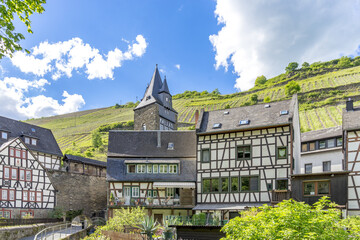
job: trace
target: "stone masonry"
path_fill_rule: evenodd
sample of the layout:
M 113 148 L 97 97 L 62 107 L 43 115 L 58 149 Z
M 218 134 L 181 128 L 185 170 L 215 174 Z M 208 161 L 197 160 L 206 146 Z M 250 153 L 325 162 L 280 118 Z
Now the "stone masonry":
M 160 128 L 159 107 L 157 104 L 151 104 L 151 105 L 138 109 L 134 112 L 134 130 L 137 131 L 142 130 L 142 126 L 145 122 L 146 126 L 146 130 L 159 130 Z
M 61 206 L 65 211 L 72 210 L 78 210 L 83 209 L 83 214 L 91 217 L 93 213 L 101 211 L 106 210 L 106 205 L 107 201 L 106 190 L 107 189 L 106 178 L 104 177 L 91 176 L 77 173 L 58 171 L 49 171 L 48 175 L 53 185 L 56 190 L 56 206 Z

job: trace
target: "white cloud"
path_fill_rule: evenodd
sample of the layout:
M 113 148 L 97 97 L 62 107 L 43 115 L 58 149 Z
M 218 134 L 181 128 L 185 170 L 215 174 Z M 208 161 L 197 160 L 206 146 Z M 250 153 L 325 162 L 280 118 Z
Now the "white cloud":
M 81 95 L 75 94 L 72 95 L 65 91 L 63 93 L 62 104 L 53 98 L 40 95 L 28 98 L 27 93 L 32 90 L 37 90 L 44 91 L 44 86 L 51 84 L 45 79 L 41 79 L 33 81 L 11 77 L 6 77 L 2 80 L 0 80 L 0 102 L 2 103 L 0 109 L 0 115 L 18 119 L 35 118 L 60 114 L 78 111 L 85 103 L 84 99 Z
M 360 42 L 360 1 L 345 0 L 341 1 L 330 0 L 314 1 L 280 1 L 276 0 L 270 1 L 249 1 L 227 0 L 218 0 L 215 12 L 219 24 L 223 25 L 219 32 L 209 37 L 216 53 L 215 60 L 217 69 L 222 66 L 227 70 L 231 64 L 234 69 L 234 73 L 238 76 L 235 87 L 242 90 L 247 90 L 253 86 L 255 78 L 260 75 L 271 77 L 283 72 L 288 63 L 295 61 L 301 63 L 305 61 L 309 62 L 324 61 L 337 58 L 341 55 L 354 54 Z
M 167 73 L 166 72 L 165 69 L 159 68 L 159 72 L 163 74 Z
M 179 71 L 181 66 L 179 65 L 181 64 L 176 64 L 175 67 L 175 69 L 176 67 Z
M 131 60 L 136 57 L 140 57 L 145 53 L 148 44 L 142 35 L 138 35 L 135 42 L 131 45 L 129 43 L 127 51 L 123 52 L 117 48 L 108 52 L 107 54 L 102 55 L 98 49 L 92 47 L 88 44 L 84 43 L 82 39 L 78 38 L 74 38 L 67 41 L 53 43 L 43 42 L 32 49 L 32 54 L 28 55 L 23 52 L 16 52 L 11 60 L 13 64 L 19 68 L 22 72 L 35 74 L 37 76 L 43 76 L 48 73 L 50 73 L 52 78 L 56 80 L 65 75 L 69 78 L 72 77 L 72 72 L 84 68 L 89 80 L 95 78 L 104 79 L 108 78 L 113 79 L 113 71 L 114 69 L 122 66 L 122 62 L 126 60 Z

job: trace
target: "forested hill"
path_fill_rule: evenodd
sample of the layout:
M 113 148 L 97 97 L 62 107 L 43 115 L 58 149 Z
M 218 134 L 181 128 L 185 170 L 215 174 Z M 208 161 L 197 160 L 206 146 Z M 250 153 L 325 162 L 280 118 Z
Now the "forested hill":
M 301 127 L 302 132 L 341 125 L 341 113 L 344 106 L 345 99 L 349 97 L 353 98 L 356 106 L 360 106 L 360 57 L 353 58 L 343 57 L 329 62 L 319 62 L 311 64 L 304 63 L 300 68 L 296 63 L 290 63 L 285 73 L 270 79 L 263 76 L 258 77 L 254 88 L 244 92 L 222 95 L 216 88 L 213 92 L 202 91 L 204 92 L 188 91 L 173 96 L 173 104 L 178 113 L 178 120 L 183 128 L 189 128 L 194 122 L 195 111 L 203 108 L 208 111 L 237 107 L 265 102 L 270 102 L 289 99 L 294 92 L 298 92 Z M 128 103 L 124 105 L 117 104 L 112 107 L 82 111 L 74 113 L 38 119 L 31 119 L 26 122 L 48 128 L 52 130 L 63 152 L 67 152 L 79 155 L 85 155 L 89 157 L 104 160 L 106 159 L 107 143 L 107 132 L 111 129 L 132 129 L 133 123 L 133 108 L 137 103 Z M 102 140 L 102 144 L 99 143 L 99 135 Z

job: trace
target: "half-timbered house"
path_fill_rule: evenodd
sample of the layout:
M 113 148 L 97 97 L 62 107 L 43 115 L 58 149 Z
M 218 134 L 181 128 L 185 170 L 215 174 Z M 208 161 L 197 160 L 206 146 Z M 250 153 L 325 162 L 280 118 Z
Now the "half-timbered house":
M 11 138 L 0 146 L 0 181 L 1 185 L 0 194 L 0 217 L 9 218 L 18 218 L 27 214 L 37 218 L 43 218 L 48 216 L 49 211 L 53 209 L 55 205 L 55 191 L 49 179 L 45 168 L 42 163 L 39 162 L 36 155 L 28 148 L 21 138 L 17 137 L 18 138 Z
M 273 204 L 290 197 L 291 185 L 290 176 L 294 161 L 298 160 L 300 153 L 300 132 L 298 118 L 297 96 L 295 94 L 292 100 L 207 112 L 202 111 L 196 124 L 197 138 L 197 159 L 196 163 L 197 181 L 197 204 L 194 210 L 202 212 L 220 211 L 224 220 L 234 217 L 239 210 L 263 204 Z
M 292 176 L 292 197 L 297 200 L 312 204 L 318 201 L 323 196 L 329 196 L 332 201 L 345 208 L 347 201 L 347 183 L 348 171 L 345 171 L 344 159 L 342 149 L 342 126 L 330 128 L 307 132 L 301 134 L 301 158 L 296 162 L 294 172 Z
M 343 117 L 342 121 L 343 127 L 344 150 L 345 166 L 349 172 L 348 179 L 348 195 L 348 211 L 350 215 L 360 215 L 360 107 L 355 108 L 353 105 L 353 100 L 349 99 L 346 103 L 346 108 L 343 112 Z
M 192 215 L 192 209 L 195 205 L 195 188 L 196 168 L 195 164 L 196 148 L 196 136 L 194 131 L 109 131 L 109 142 L 107 166 L 108 196 L 108 201 L 109 217 L 111 217 L 113 209 L 134 206 L 144 206 L 147 210 L 149 215 L 161 222 L 164 216 L 172 215 L 178 215 L 185 216 Z
M 62 153 L 50 129 L 44 128 L 30 124 L 18 121 L 0 116 L 0 145 L 6 142 L 11 139 L 19 137 L 24 143 L 32 152 L 39 161 L 45 168 L 50 169 L 59 170 L 61 165 Z

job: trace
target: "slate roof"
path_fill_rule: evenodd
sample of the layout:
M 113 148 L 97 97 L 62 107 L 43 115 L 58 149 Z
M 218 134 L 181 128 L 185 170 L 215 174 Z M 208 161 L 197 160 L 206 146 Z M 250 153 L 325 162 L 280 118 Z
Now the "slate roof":
M 65 160 L 73 161 L 93 165 L 102 167 L 106 167 L 107 165 L 107 163 L 105 162 L 96 160 L 83 157 L 73 155 L 65 154 L 64 159 Z
M 302 133 L 301 134 L 301 142 L 305 142 L 323 139 L 337 137 L 342 136 L 342 127 L 340 126 L 336 126 L 338 127 L 327 128 L 319 130 Z
M 126 158 L 108 158 L 107 163 L 107 181 L 131 181 L 152 182 L 156 181 L 165 182 L 177 181 L 186 182 L 196 182 L 196 158 L 190 159 L 179 159 L 180 163 L 179 174 L 144 174 L 128 173 L 126 172 L 127 168 L 125 162 Z
M 59 156 L 63 155 L 55 139 L 51 130 L 34 125 L 22 122 L 4 117 L 0 116 L 0 130 L 7 131 L 8 133 L 8 139 L 4 139 L 0 138 L 0 145 L 8 141 L 13 138 L 20 137 L 24 142 L 24 136 L 35 138 L 37 139 L 37 145 L 26 144 L 30 150 Z
M 146 90 L 144 95 L 141 101 L 137 107 L 133 110 L 136 110 L 152 104 L 157 103 L 163 106 L 164 105 L 159 94 L 163 92 L 170 94 L 167 83 L 165 78 L 164 83 L 163 83 L 159 73 L 158 67 L 157 64 L 153 75 L 149 85 Z M 170 109 L 175 112 L 177 112 L 172 108 Z
M 294 111 L 298 111 L 296 108 L 297 97 L 295 94 L 291 100 L 274 102 L 267 104 L 260 104 L 249 106 L 214 111 L 206 112 L 202 111 L 199 116 L 199 120 L 196 126 L 196 130 L 198 134 L 202 134 L 231 131 L 261 128 L 288 124 L 292 123 L 292 119 Z M 249 120 L 249 124 L 245 125 L 239 125 L 240 120 Z M 288 115 L 280 115 L 280 111 L 289 111 Z M 213 126 L 218 123 L 222 125 L 218 128 L 214 128 Z M 267 109 L 265 105 L 271 105 Z M 224 113 L 228 111 L 228 115 Z
M 348 130 L 346 131 L 352 130 L 356 130 L 360 129 L 360 108 L 354 108 L 354 111 L 346 111 L 346 109 L 343 110 L 342 121 L 343 130 Z
M 195 131 L 125 131 L 113 130 L 109 132 L 108 158 L 116 157 L 139 158 L 196 158 L 196 136 Z M 174 143 L 174 150 L 168 150 L 168 143 Z M 158 148 L 158 134 L 160 134 L 161 146 Z

